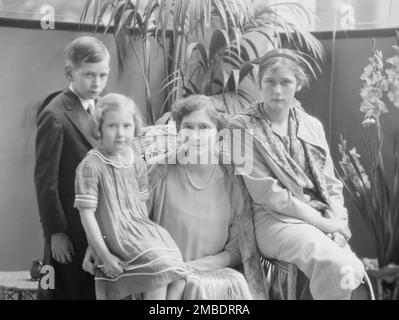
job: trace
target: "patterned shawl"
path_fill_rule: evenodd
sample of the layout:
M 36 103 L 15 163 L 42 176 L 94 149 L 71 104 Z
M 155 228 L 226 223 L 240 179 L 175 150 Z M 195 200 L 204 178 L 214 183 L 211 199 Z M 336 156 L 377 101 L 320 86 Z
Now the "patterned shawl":
M 308 121 L 309 117 L 302 108 L 296 99 L 290 111 L 290 146 L 288 149 L 284 148 L 282 143 L 279 138 L 273 131 L 261 103 L 256 106 L 243 111 L 238 117 L 241 115 L 249 117 L 248 128 L 253 129 L 254 137 L 254 142 L 257 148 L 260 152 L 269 168 L 280 182 L 298 198 L 307 203 L 316 209 L 322 212 L 331 205 L 323 172 L 325 167 L 327 153 L 325 149 L 318 144 L 307 140 L 302 140 L 299 134 L 299 128 L 302 122 Z M 311 199 L 305 196 L 304 192 L 311 196 Z

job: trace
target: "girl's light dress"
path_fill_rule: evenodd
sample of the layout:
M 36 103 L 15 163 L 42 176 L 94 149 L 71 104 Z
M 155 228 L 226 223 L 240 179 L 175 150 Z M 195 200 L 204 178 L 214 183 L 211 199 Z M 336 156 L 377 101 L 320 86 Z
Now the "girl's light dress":
M 128 265 L 122 274 L 115 279 L 108 278 L 103 271 L 103 266 L 101 262 L 95 274 L 97 298 L 106 299 L 120 299 L 132 294 L 150 291 L 166 285 L 178 279 L 185 278 L 186 274 L 186 268 L 179 250 L 175 242 L 166 230 L 149 219 L 145 202 L 148 198 L 147 187 L 148 183 L 146 166 L 144 160 L 132 152 L 133 160 L 130 164 L 123 161 L 118 163 L 107 158 L 97 150 L 93 149 L 87 155 L 77 168 L 75 187 L 76 194 L 75 201 L 75 207 L 96 209 L 95 215 L 105 242 L 110 252 Z

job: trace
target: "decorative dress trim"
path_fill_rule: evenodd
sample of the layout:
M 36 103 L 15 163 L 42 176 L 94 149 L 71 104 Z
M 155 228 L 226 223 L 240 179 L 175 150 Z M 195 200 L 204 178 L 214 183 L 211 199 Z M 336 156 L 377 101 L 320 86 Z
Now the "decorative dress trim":
M 75 207 L 81 206 L 84 207 L 95 207 L 97 206 L 98 198 L 97 196 L 91 195 L 84 195 L 78 194 L 76 195 L 75 196 Z
M 132 276 L 150 276 L 167 272 L 172 270 L 176 270 L 181 272 L 185 272 L 188 270 L 178 267 L 171 267 L 164 269 L 157 272 L 147 273 L 126 273 L 122 274 L 115 278 L 97 277 L 95 277 L 95 280 L 100 280 L 111 281 L 113 282 L 118 280 L 123 277 Z
M 152 247 L 142 252 L 135 257 L 125 263 L 130 264 L 136 260 L 143 255 L 151 251 L 156 250 L 163 250 L 171 252 L 176 251 L 180 251 L 176 248 L 177 249 L 173 249 L 165 247 Z M 98 267 L 103 267 L 103 265 L 98 265 Z
M 164 255 L 162 256 L 143 264 L 133 265 L 134 266 L 129 266 L 122 268 L 125 271 L 130 271 L 141 268 L 146 267 L 159 261 L 167 258 L 178 261 L 182 261 L 181 260 L 180 258 L 169 255 Z M 98 268 L 104 268 L 104 265 L 98 265 Z
M 119 169 L 122 168 L 129 168 L 133 165 L 134 161 L 134 155 L 132 150 L 130 149 L 132 148 L 126 148 L 129 150 L 131 157 L 132 161 L 128 162 L 124 159 L 123 158 L 118 156 L 118 159 L 119 161 L 112 160 L 106 157 L 100 152 L 97 150 L 93 149 L 88 152 L 90 154 L 97 156 L 103 163 L 111 165 Z

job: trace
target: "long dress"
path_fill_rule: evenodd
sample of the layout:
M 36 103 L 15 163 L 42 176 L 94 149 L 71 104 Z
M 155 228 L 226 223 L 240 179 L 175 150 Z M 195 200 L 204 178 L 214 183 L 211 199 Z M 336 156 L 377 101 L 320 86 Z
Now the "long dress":
M 120 276 L 115 279 L 108 278 L 103 271 L 103 265 L 99 264 L 95 276 L 96 288 L 105 288 L 106 293 L 97 291 L 101 298 L 120 299 L 132 294 L 150 291 L 163 286 L 186 276 L 186 268 L 179 250 L 175 242 L 166 230 L 149 219 L 145 202 L 148 198 L 147 183 L 148 183 L 146 165 L 140 157 L 134 155 L 132 163 L 117 163 L 104 157 L 98 150 L 92 149 L 77 168 L 75 185 L 76 191 L 75 206 L 79 208 L 96 208 L 95 215 L 105 242 L 110 252 L 128 265 Z
M 233 190 L 236 186 L 223 167 L 218 166 L 212 181 L 206 188 L 199 190 L 193 187 L 189 181 L 183 165 L 155 165 L 149 170 L 150 183 L 152 187 L 151 198 L 149 202 L 149 210 L 151 218 L 168 230 L 182 252 L 184 261 L 190 261 L 217 254 L 225 250 L 230 253 L 232 257 L 241 258 L 238 234 L 238 222 L 237 215 L 232 198 L 234 194 Z M 248 285 L 241 273 L 229 268 L 214 265 L 214 271 L 197 272 L 191 273 L 188 278 L 184 299 L 251 299 Z

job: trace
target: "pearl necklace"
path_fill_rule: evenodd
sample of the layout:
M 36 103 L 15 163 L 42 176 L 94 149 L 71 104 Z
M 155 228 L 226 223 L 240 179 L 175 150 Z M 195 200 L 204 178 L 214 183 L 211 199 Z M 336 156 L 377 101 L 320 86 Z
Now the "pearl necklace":
M 203 190 L 209 186 L 209 185 L 212 181 L 214 177 L 216 170 L 217 165 L 215 165 L 211 175 L 210 176 L 207 182 L 203 186 L 199 186 L 195 185 L 191 178 L 189 174 L 189 172 L 186 165 L 184 165 L 185 170 L 187 177 L 188 180 L 191 186 L 195 189 L 199 190 Z

